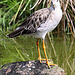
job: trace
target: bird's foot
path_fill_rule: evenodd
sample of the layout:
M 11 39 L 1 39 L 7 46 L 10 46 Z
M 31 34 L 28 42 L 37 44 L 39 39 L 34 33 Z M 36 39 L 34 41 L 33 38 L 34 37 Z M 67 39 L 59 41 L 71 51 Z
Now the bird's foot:
M 47 64 L 50 69 L 51 67 L 52 66 L 58 66 L 58 65 L 53 63 L 53 61 L 49 61 L 51 62 L 46 62 L 46 64 Z
M 40 57 L 38 58 L 41 64 L 42 62 L 43 61 L 47 61 L 45 63 L 47 64 L 50 69 L 51 67 L 52 66 L 59 66 L 57 64 L 53 64 L 53 61 L 49 59 L 47 59 L 47 60 Z

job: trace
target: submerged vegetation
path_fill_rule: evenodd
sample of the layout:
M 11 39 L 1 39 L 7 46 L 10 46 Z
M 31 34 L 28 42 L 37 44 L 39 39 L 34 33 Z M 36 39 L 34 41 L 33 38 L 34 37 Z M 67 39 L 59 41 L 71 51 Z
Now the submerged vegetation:
M 34 37 L 20 36 L 13 39 L 6 38 L 3 34 L 1 37 L 0 35 L 0 67 L 5 64 L 13 62 L 27 61 L 30 60 L 37 60 L 38 58 L 38 53 L 36 43 L 37 39 L 32 38 Z M 58 65 L 65 70 L 66 75 L 74 75 L 74 70 L 75 66 L 74 68 L 75 62 L 74 56 L 75 46 L 75 41 L 73 37 L 69 35 L 62 35 L 64 34 L 58 35 L 56 35 L 58 34 L 54 35 L 54 37 L 51 36 L 50 38 L 48 34 L 46 37 L 46 41 L 45 43 L 46 47 L 46 51 L 49 59 L 52 59 L 54 63 Z M 40 49 L 42 58 L 46 58 L 44 56 L 44 53 L 42 47 L 42 40 L 38 41 L 40 42 Z
M 6 34 L 12 31 L 23 22 L 25 18 L 26 18 L 30 15 L 37 10 L 42 9 L 40 8 L 50 7 L 50 4 L 51 0 L 0 0 L 0 65 L 7 64 L 5 63 L 12 62 L 21 61 L 30 60 L 34 60 L 38 58 L 36 43 L 34 42 L 37 40 L 32 37 L 31 38 L 26 36 L 24 37 L 21 36 L 21 37 L 22 38 L 18 37 L 14 39 L 12 39 L 6 38 Z M 68 75 L 72 75 L 74 72 L 74 66 L 75 62 L 73 61 L 75 61 L 74 57 L 75 41 L 73 37 L 75 37 L 75 11 L 74 7 L 75 5 L 75 1 L 73 0 L 60 0 L 61 4 L 61 7 L 63 11 L 63 17 L 60 23 L 57 27 L 51 34 L 50 36 L 49 32 L 46 38 L 46 46 L 48 57 L 53 59 L 54 63 L 58 64 L 58 65 L 64 69 L 67 74 Z M 59 34 L 57 35 L 52 36 L 54 35 L 53 34 L 57 33 L 61 33 L 62 32 L 67 34 L 71 34 L 73 36 L 67 35 L 65 35 L 65 37 L 62 33 L 61 36 Z M 44 57 L 43 53 L 43 50 L 41 50 L 42 57 L 43 55 Z M 40 42 L 41 44 L 40 49 L 42 49 L 42 43 Z M 58 41 L 58 45 L 57 43 Z

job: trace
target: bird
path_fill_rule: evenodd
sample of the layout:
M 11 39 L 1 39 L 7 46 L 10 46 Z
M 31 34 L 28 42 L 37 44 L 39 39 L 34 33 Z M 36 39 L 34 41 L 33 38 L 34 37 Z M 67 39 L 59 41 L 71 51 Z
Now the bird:
M 37 42 L 38 55 L 39 57 L 38 58 L 41 64 L 42 59 L 43 60 L 45 60 L 41 58 L 41 56 L 39 46 L 39 39 L 42 39 L 42 43 L 44 43 L 42 45 L 44 52 L 46 63 L 48 66 L 49 67 L 54 64 L 50 62 L 49 63 L 45 48 L 45 42 L 44 44 L 45 40 L 44 42 L 46 34 L 49 32 L 53 31 L 57 26 L 61 20 L 62 18 L 62 10 L 60 5 L 60 1 L 58 0 L 51 0 L 51 6 L 49 8 L 45 8 L 38 10 L 34 12 L 27 18 L 20 24 L 22 25 L 20 25 L 12 32 L 7 35 L 7 37 L 12 38 L 16 37 L 20 35 L 23 35 L 32 36 L 38 39 Z

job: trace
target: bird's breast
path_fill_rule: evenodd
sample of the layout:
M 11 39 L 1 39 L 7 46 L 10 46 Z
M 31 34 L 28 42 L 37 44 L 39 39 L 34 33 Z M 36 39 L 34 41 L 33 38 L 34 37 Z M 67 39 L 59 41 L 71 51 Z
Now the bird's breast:
M 45 25 L 48 25 L 46 26 L 50 32 L 51 31 L 54 29 L 55 29 L 55 28 L 59 23 L 62 17 L 62 13 L 61 9 L 53 11 L 52 11 L 47 20 Z

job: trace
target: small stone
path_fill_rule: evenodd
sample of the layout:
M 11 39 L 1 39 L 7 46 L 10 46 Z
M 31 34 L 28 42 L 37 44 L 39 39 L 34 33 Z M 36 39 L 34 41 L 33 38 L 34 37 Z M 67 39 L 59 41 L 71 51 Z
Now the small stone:
M 35 68 L 35 66 L 32 66 L 32 68 Z
M 31 70 L 31 68 L 28 69 Z
M 25 67 L 24 65 L 23 68 Z

